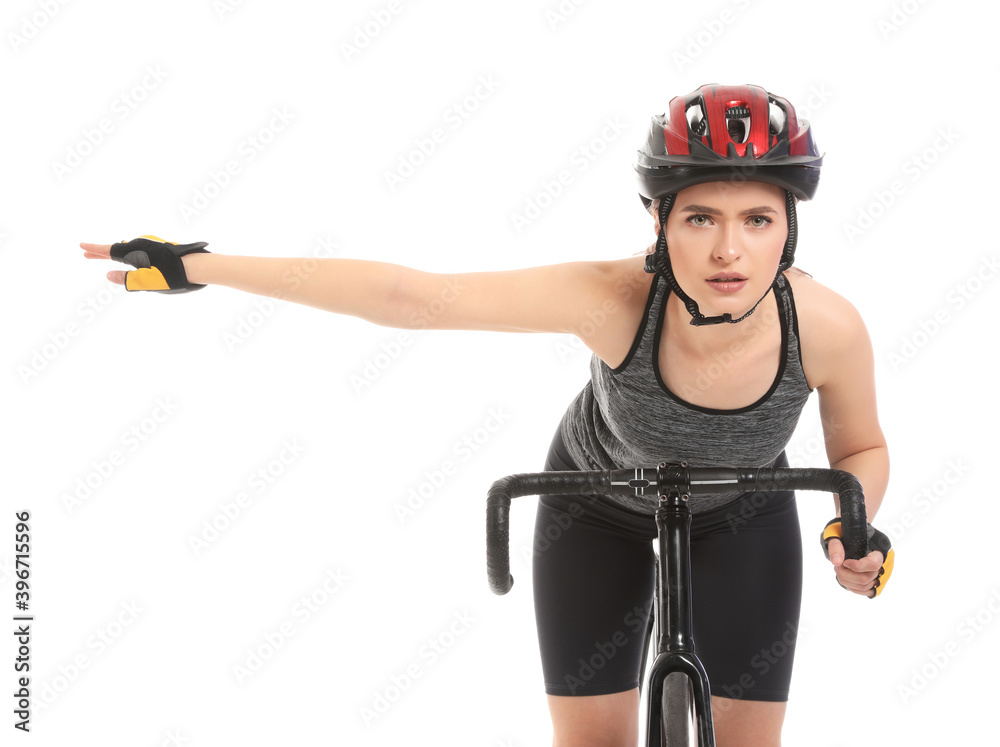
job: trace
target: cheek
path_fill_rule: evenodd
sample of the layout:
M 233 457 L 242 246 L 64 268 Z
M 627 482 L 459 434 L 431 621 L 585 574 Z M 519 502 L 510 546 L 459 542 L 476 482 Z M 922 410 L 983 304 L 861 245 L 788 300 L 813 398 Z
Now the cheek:
M 783 227 L 773 232 L 766 243 L 766 250 L 774 259 L 775 263 L 779 262 L 784 250 L 787 239 L 787 228 Z
M 772 225 L 767 230 L 759 232 L 748 230 L 744 235 L 744 246 L 748 253 L 757 261 L 778 264 L 783 253 L 788 234 L 786 225 Z
M 676 226 L 668 222 L 666 238 L 672 265 L 676 267 L 689 264 L 697 257 L 712 251 L 712 241 L 709 230 L 701 232 L 689 230 L 685 230 L 686 226 Z
M 708 269 L 713 266 L 714 244 L 710 231 L 685 231 L 683 229 L 675 232 L 668 231 L 667 237 L 671 266 L 675 276 L 681 286 L 693 292 Z

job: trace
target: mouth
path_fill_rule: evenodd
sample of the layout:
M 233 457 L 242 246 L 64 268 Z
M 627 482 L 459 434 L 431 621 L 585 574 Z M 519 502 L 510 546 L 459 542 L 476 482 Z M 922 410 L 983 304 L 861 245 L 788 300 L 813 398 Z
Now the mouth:
M 747 284 L 747 278 L 739 273 L 728 272 L 718 273 L 705 280 L 715 290 L 726 293 L 732 293 L 740 290 Z

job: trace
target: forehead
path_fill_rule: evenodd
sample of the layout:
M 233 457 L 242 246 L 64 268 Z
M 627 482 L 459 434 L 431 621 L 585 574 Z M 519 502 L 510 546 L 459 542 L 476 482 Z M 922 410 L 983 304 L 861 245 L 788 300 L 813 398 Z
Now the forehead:
M 785 194 L 783 189 L 775 185 L 762 182 L 748 181 L 731 182 L 723 181 L 704 183 L 685 188 L 677 193 L 675 205 L 681 207 L 687 202 L 698 202 L 704 204 L 734 205 L 749 202 L 756 204 L 783 205 L 785 200 Z

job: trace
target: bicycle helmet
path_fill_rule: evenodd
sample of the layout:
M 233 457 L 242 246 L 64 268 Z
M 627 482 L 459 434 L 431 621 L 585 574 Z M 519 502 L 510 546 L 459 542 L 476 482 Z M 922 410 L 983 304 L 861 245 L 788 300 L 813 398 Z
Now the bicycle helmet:
M 757 181 L 777 185 L 785 190 L 788 235 L 775 279 L 793 264 L 797 233 L 795 199 L 812 199 L 818 185 L 822 157 L 814 143 L 809 123 L 798 119 L 792 106 L 788 101 L 753 85 L 727 86 L 703 85 L 689 95 L 672 98 L 668 114 L 653 116 L 648 135 L 635 161 L 640 197 L 647 208 L 659 197 L 660 232 L 655 252 L 647 258 L 646 271 L 661 273 L 692 315 L 692 324 L 738 323 L 754 312 L 763 297 L 747 313 L 735 320 L 729 313 L 707 318 L 698 311 L 697 303 L 681 290 L 672 273 L 665 235 L 667 219 L 676 193 L 689 186 L 714 181 Z

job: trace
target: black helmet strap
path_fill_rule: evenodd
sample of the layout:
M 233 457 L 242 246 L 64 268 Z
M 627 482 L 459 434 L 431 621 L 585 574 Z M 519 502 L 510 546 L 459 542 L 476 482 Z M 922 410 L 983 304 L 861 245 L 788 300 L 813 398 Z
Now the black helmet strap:
M 671 289 L 681 299 L 692 318 L 690 324 L 696 326 L 703 326 L 722 323 L 739 323 L 751 315 L 771 290 L 776 283 L 772 283 L 764 294 L 749 311 L 735 320 L 729 313 L 711 317 L 704 316 L 700 311 L 697 303 L 682 290 L 673 274 L 665 235 L 667 220 L 675 199 L 675 192 L 661 198 L 659 206 L 659 218 L 660 230 L 654 253 L 646 257 L 645 272 L 662 274 Z M 792 266 L 797 239 L 797 225 L 794 198 L 789 191 L 785 189 L 788 235 L 775 278 L 775 282 L 782 272 Z

